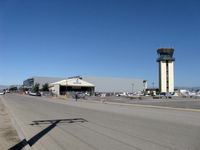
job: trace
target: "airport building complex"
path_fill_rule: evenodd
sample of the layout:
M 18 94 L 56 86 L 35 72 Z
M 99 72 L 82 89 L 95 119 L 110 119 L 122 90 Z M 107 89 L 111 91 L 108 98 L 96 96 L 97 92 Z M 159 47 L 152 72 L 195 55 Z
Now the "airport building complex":
M 159 64 L 159 91 L 162 92 L 174 92 L 174 66 L 173 62 L 175 61 L 175 58 L 173 58 L 174 49 L 172 48 L 161 48 L 157 50 L 159 57 L 157 60 L 157 61 Z
M 43 77 L 33 77 L 28 79 L 23 82 L 23 88 L 27 90 L 28 89 L 32 89 L 33 86 L 37 83 L 39 83 L 41 89 L 44 84 L 48 83 L 51 91 L 58 95 L 61 95 L 68 92 L 72 92 L 76 91 L 94 93 L 128 93 L 141 92 L 145 93 L 145 92 L 147 88 L 147 81 L 142 79 L 128 78 L 124 78 L 102 77 L 90 77 L 86 76 L 80 77 L 81 76 L 76 76 L 74 77 L 65 78 Z M 174 48 L 160 48 L 156 51 L 159 56 L 159 57 L 157 61 L 159 65 L 159 92 L 163 92 L 165 93 L 169 92 L 173 93 L 174 91 L 174 63 L 175 59 L 173 56 L 174 52 Z
M 51 89 L 55 94 L 59 95 L 68 92 L 75 91 L 79 91 L 93 93 L 93 92 L 106 93 L 120 93 L 127 92 L 132 93 L 138 91 L 144 91 L 147 87 L 147 82 L 146 80 L 130 78 L 122 78 L 102 77 L 86 77 L 74 76 L 76 77 L 62 78 L 42 77 L 33 77 L 28 79 L 23 82 L 23 87 L 27 89 L 31 89 L 36 83 L 40 83 L 40 88 L 46 83 L 48 83 L 50 87 L 50 91 Z

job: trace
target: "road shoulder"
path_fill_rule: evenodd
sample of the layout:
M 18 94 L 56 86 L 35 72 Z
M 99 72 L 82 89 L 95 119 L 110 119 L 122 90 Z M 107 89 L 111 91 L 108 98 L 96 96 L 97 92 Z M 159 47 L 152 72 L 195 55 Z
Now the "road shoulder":
M 16 131 L 12 124 L 11 120 L 9 116 L 8 111 L 2 100 L 1 96 L 0 98 L 0 148 L 1 150 L 5 150 L 10 148 L 20 142 L 20 140 Z

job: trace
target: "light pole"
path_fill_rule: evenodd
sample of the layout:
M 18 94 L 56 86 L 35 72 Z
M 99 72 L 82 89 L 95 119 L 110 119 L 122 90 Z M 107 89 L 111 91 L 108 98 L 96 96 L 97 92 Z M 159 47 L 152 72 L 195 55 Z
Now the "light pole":
M 66 84 L 65 91 L 65 95 L 67 95 L 67 78 L 66 80 Z
M 134 87 L 134 83 L 130 84 L 132 85 L 132 93 L 133 95 Z
M 155 82 L 152 82 L 152 88 L 154 88 Z

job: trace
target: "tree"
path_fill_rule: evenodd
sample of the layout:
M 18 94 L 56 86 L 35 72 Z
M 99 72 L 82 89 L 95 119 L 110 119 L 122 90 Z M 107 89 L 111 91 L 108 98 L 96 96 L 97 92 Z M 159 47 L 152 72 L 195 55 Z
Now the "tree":
M 42 88 L 42 91 L 49 91 L 49 87 L 48 83 L 45 83 Z
M 41 84 L 37 83 L 33 86 L 32 91 L 32 92 L 36 93 L 39 92 L 39 85 Z
M 17 87 L 12 87 L 8 89 L 10 90 L 8 91 L 17 91 Z

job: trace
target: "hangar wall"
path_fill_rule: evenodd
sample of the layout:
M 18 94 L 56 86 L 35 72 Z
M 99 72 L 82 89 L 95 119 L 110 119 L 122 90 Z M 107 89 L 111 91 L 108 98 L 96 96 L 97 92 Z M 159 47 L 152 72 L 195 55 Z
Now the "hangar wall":
M 122 78 L 104 77 L 87 77 L 83 76 L 83 80 L 84 80 L 95 85 L 95 92 L 123 92 L 142 91 L 144 88 L 143 81 L 145 80 L 141 79 L 127 78 Z

